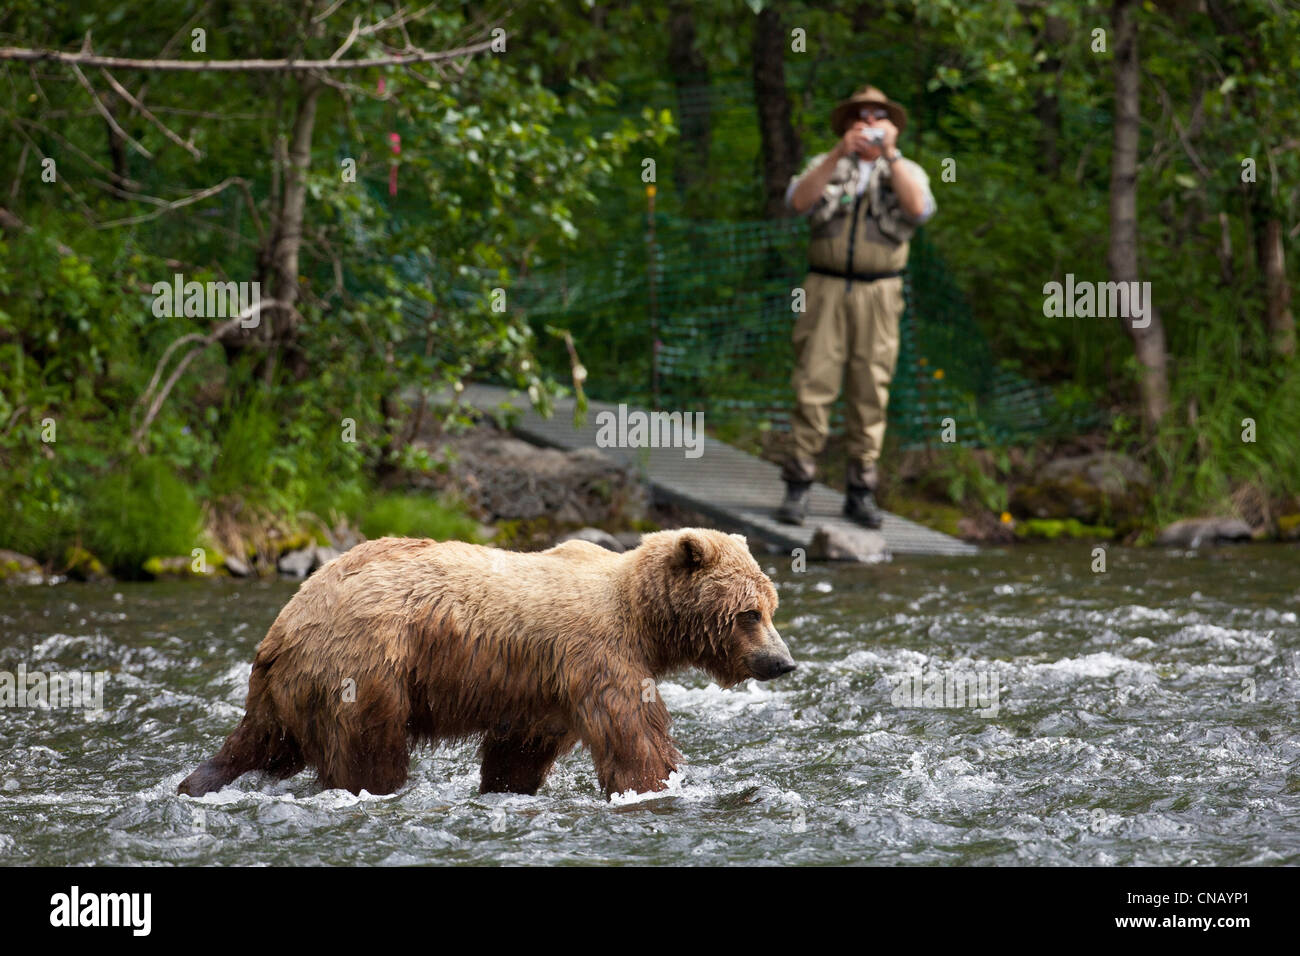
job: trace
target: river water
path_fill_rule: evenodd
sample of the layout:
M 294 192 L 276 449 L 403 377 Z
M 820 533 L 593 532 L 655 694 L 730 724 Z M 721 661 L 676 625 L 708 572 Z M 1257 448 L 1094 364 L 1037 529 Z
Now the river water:
M 239 720 L 254 647 L 297 584 L 285 581 L 78 585 L 0 590 L 0 671 L 107 671 L 102 711 L 16 707 L 0 711 L 0 863 L 9 864 L 727 864 L 1279 864 L 1300 862 L 1300 741 L 1296 736 L 1300 664 L 1300 546 L 1252 545 L 1200 554 L 1111 548 L 1105 573 L 1095 573 L 1092 545 L 1065 544 L 985 552 L 976 558 L 908 558 L 872 567 L 814 565 L 799 574 L 763 558 L 782 595 L 777 622 L 801 667 L 786 679 L 722 691 L 694 672 L 661 684 L 687 764 L 667 795 L 605 802 L 585 751 L 563 758 L 538 796 L 479 795 L 472 745 L 418 751 L 407 786 L 388 798 L 318 790 L 309 772 L 276 784 L 249 777 L 199 800 L 175 795 L 176 784 L 216 748 Z

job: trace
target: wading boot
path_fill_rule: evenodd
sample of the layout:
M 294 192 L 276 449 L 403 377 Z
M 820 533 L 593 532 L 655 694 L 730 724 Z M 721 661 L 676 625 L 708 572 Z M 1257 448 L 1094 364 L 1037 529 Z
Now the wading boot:
M 870 529 L 879 529 L 882 523 L 883 515 L 881 510 L 877 504 L 872 489 L 866 487 L 849 485 L 846 490 L 843 514 L 851 520 Z
M 776 514 L 777 520 L 783 523 L 793 525 L 802 525 L 807 514 L 812 482 L 796 482 L 787 480 L 785 497 Z
M 879 483 L 879 475 L 875 461 L 864 463 L 859 460 L 849 460 L 846 464 L 846 495 L 843 510 L 843 514 L 852 521 L 871 529 L 877 529 L 881 527 L 883 515 L 875 499 L 875 492 Z

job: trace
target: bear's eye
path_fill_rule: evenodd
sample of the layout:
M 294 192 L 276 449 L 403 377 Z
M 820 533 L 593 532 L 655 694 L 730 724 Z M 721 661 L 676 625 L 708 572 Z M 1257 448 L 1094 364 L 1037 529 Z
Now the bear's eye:
M 761 623 L 762 617 L 762 613 L 757 610 L 750 610 L 741 613 L 738 617 L 739 623 L 748 626 L 756 626 Z

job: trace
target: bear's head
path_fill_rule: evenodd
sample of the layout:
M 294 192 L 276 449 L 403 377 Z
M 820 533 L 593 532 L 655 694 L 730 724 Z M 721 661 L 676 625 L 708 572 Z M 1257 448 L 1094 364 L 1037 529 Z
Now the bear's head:
M 637 611 L 644 619 L 652 667 L 658 673 L 684 666 L 698 666 L 726 688 L 749 678 L 769 680 L 795 670 L 796 664 L 772 621 L 778 602 L 777 591 L 753 558 L 743 536 L 696 528 L 646 534 L 634 553 L 634 599 L 640 603 Z

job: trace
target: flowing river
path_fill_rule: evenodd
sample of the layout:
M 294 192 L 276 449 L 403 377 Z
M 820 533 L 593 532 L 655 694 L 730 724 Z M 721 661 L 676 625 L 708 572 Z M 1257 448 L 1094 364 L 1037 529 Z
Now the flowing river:
M 667 794 L 604 801 L 589 756 L 579 749 L 560 761 L 539 796 L 481 795 L 473 745 L 417 750 L 408 785 L 386 798 L 318 789 L 309 772 L 276 784 L 251 776 L 199 800 L 175 795 L 175 784 L 218 747 L 240 718 L 254 648 L 297 585 L 287 581 L 120 583 L 0 589 L 0 672 L 106 672 L 101 710 L 25 706 L 0 710 L 0 864 L 978 864 L 1294 864 L 1300 862 L 1300 745 L 1296 732 L 1300 675 L 1300 546 L 1252 545 L 1199 553 L 1109 548 L 1106 572 L 1096 574 L 1091 543 L 989 550 L 975 558 L 903 558 L 874 567 L 813 565 L 796 574 L 785 559 L 761 558 L 782 596 L 777 623 L 801 666 L 785 679 L 722 691 L 696 672 L 660 683 L 687 764 Z

